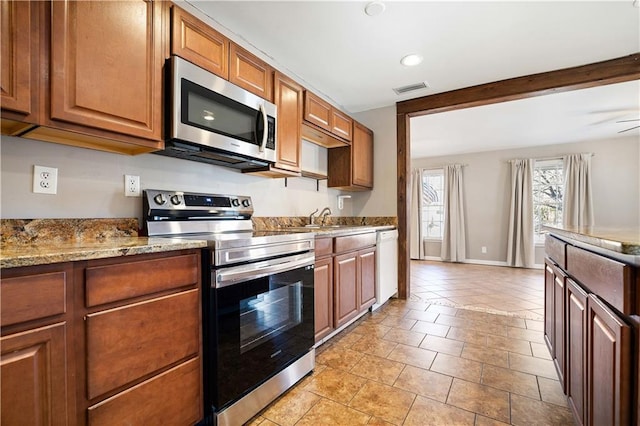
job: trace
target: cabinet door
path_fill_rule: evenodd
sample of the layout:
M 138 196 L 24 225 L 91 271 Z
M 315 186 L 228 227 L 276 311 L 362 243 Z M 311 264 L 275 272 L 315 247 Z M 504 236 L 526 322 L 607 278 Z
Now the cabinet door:
M 162 110 L 162 69 L 163 63 L 162 34 L 162 2 L 137 1 L 114 2 L 52 1 L 51 60 L 51 119 L 74 124 L 157 141 L 161 140 Z
M 356 317 L 359 311 L 357 280 L 357 254 L 354 252 L 336 256 L 334 260 L 334 315 L 336 329 Z
M 299 85 L 282 74 L 276 71 L 274 78 L 274 89 L 275 91 L 274 100 L 278 110 L 277 133 L 277 158 L 275 167 L 298 172 L 300 171 L 301 148 L 301 130 L 303 107 L 303 88 Z
M 316 342 L 324 337 L 334 330 L 333 323 L 333 259 L 330 257 L 316 260 L 314 274 L 314 304 L 315 338 Z
M 587 424 L 596 426 L 603 425 L 627 425 L 631 423 L 631 398 L 632 392 L 630 379 L 632 372 L 631 356 L 633 350 L 631 328 L 617 315 L 594 295 L 590 294 L 587 301 L 587 319 L 588 323 L 587 352 Z
M 565 327 L 566 323 L 565 312 L 565 288 L 566 276 L 560 269 L 554 266 L 554 288 L 553 292 L 554 316 L 554 348 L 555 352 L 552 356 L 563 390 L 566 390 L 565 373 Z
M 554 343 L 555 345 L 554 307 L 554 275 L 553 264 L 549 259 L 545 259 L 545 269 L 544 306 L 544 339 L 549 349 L 550 353 L 553 359 L 555 352 Z
M 234 43 L 230 43 L 229 68 L 229 81 L 269 101 L 273 101 L 273 71 L 270 66 Z
M 566 331 L 566 391 L 569 405 L 579 426 L 585 424 L 585 408 L 586 362 L 587 310 L 587 293 L 576 283 L 568 277 L 566 283 L 566 316 L 567 320 Z
M 374 304 L 376 300 L 375 285 L 375 273 L 376 269 L 375 256 L 375 247 L 371 247 L 371 248 L 359 251 L 358 254 L 358 259 L 359 265 L 358 270 L 359 274 L 358 278 L 359 288 L 359 307 L 360 311 L 367 309 Z
M 1 390 L 0 423 L 4 425 L 67 425 L 74 418 L 67 413 L 67 397 L 71 397 L 67 388 L 67 369 L 65 353 L 66 327 L 65 322 L 6 336 L 0 337 L 1 355 Z
M 177 6 L 172 4 L 171 53 L 181 57 L 225 79 L 229 79 L 229 40 L 206 24 Z
M 354 123 L 354 135 L 352 145 L 352 184 L 367 188 L 373 188 L 373 132 L 359 123 Z
M 33 65 L 37 68 L 37 64 L 32 64 L 32 59 L 33 50 L 37 48 L 37 30 L 30 25 L 36 11 L 37 2 L 2 0 L 0 4 L 0 41 L 1 45 L 0 78 L 0 89 L 2 109 L 6 109 L 27 115 L 33 112 L 31 96 L 37 90 L 33 87 L 32 70 Z
M 337 110 L 333 109 L 331 111 L 331 132 L 336 135 L 348 141 L 352 141 L 353 130 L 353 121 L 350 117 L 343 113 Z
M 332 108 L 330 104 L 326 102 L 311 92 L 305 90 L 304 99 L 304 120 L 305 120 L 321 128 L 330 132 L 332 131 L 331 114 Z

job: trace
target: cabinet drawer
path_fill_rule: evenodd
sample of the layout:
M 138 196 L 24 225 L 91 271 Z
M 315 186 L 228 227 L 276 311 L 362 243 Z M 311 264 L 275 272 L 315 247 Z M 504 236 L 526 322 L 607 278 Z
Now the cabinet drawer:
M 370 233 L 361 234 L 339 237 L 335 237 L 335 253 L 340 253 L 358 249 L 368 247 L 376 244 L 376 235 L 375 231 Z
M 562 268 L 565 269 L 566 267 L 566 243 L 550 235 L 546 235 L 545 242 L 545 251 L 546 255 Z
M 325 256 L 331 255 L 333 252 L 333 238 L 316 238 L 314 252 L 315 250 L 315 257 L 318 258 Z
M 66 271 L 62 270 L 10 278 L 3 277 L 0 289 L 1 310 L 0 325 L 5 326 L 65 313 L 66 283 L 67 275 Z
M 202 411 L 200 377 L 200 358 L 198 357 L 179 365 L 132 388 L 126 390 L 88 409 L 88 417 L 90 426 L 112 425 L 116 418 L 119 424 L 129 424 L 133 425 L 152 424 L 158 425 L 163 424 L 182 425 L 194 424 L 202 418 Z M 153 400 L 153 404 L 148 403 Z
M 331 105 L 326 102 L 309 91 L 305 91 L 304 96 L 304 120 L 314 124 L 325 130 L 331 132 L 332 128 L 331 121 L 331 112 L 332 110 Z
M 200 301 L 198 289 L 184 292 L 143 302 L 87 315 L 86 323 L 87 381 L 88 398 L 91 399 L 136 380 L 180 360 L 196 354 L 199 350 L 200 338 Z
M 634 287 L 632 279 L 632 267 L 619 262 L 574 246 L 567 245 L 566 252 L 566 270 L 591 292 L 597 295 L 623 314 L 633 314 L 637 312 Z
M 86 306 L 90 307 L 154 293 L 161 291 L 193 285 L 199 283 L 200 271 L 199 255 L 195 254 L 139 261 L 102 266 L 90 267 L 86 269 L 86 285 L 85 290 Z
M 332 127 L 331 132 L 349 141 L 352 141 L 353 125 L 353 120 L 348 116 L 336 110 L 332 110 Z

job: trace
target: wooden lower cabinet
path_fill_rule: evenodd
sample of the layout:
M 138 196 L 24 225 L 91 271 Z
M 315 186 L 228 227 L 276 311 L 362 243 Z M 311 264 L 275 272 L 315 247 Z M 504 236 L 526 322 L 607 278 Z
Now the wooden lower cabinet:
M 372 247 L 358 252 L 358 264 L 359 279 L 358 283 L 359 289 L 359 310 L 361 311 L 367 309 L 374 304 L 376 300 L 375 283 L 375 276 L 376 268 L 375 255 L 376 247 Z
M 586 370 L 587 311 L 587 293 L 573 280 L 569 278 L 566 281 L 566 317 L 567 321 L 566 328 L 566 393 L 570 408 L 578 425 L 584 425 L 586 418 L 585 410 Z
M 335 289 L 334 298 L 334 307 L 336 328 L 341 326 L 357 316 L 359 309 L 358 296 L 357 253 L 355 252 L 335 256 L 334 263 L 334 271 L 335 275 L 334 284 Z
M 587 424 L 595 426 L 604 425 L 626 425 L 631 424 L 631 416 L 632 375 L 633 371 L 631 354 L 633 349 L 631 327 L 601 301 L 597 296 L 589 294 L 587 304 L 587 328 L 588 332 L 587 345 Z
M 2 349 L 1 360 L 1 419 L 0 423 L 4 425 L 62 425 L 73 424 L 70 420 L 67 409 L 67 368 L 65 344 L 67 331 L 65 323 L 59 323 L 1 337 L 0 344 Z
M 328 335 L 335 329 L 333 321 L 333 260 L 331 256 L 325 258 L 316 260 L 314 274 L 314 302 L 315 340 L 318 341 Z
M 565 337 L 565 286 L 566 276 L 558 266 L 553 263 L 550 259 L 545 259 L 545 340 L 548 346 L 563 389 L 564 391 L 566 387 L 565 376 L 565 350 L 566 346 Z

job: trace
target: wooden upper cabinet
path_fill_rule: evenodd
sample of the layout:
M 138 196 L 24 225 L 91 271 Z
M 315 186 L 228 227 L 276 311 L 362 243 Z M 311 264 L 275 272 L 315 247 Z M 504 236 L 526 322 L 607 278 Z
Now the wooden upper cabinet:
M 177 6 L 173 5 L 171 9 L 172 18 L 171 23 L 171 53 L 181 57 L 225 79 L 229 79 L 229 40 L 224 36 L 192 15 Z
M 358 191 L 369 190 L 373 188 L 373 132 L 369 129 L 359 123 L 354 122 L 354 128 L 353 141 L 351 145 L 342 147 L 332 148 L 328 150 L 328 186 L 345 190 Z
M 331 110 L 332 118 L 331 123 L 332 125 L 331 132 L 347 140 L 348 141 L 352 141 L 352 137 L 353 121 L 350 117 L 335 109 Z
M 304 101 L 304 120 L 305 120 L 327 131 L 331 132 L 332 128 L 332 109 L 331 105 L 311 92 L 305 90 Z
M 229 81 L 269 101 L 273 101 L 273 69 L 267 64 L 249 52 L 232 42 L 231 41 L 229 52 Z
M 162 140 L 162 73 L 163 59 L 162 2 L 141 1 L 113 2 L 52 1 L 51 62 L 51 120 L 157 141 Z
M 278 120 L 277 123 L 277 159 L 275 167 L 298 172 L 300 171 L 301 149 L 301 128 L 303 108 L 303 88 L 299 85 L 279 72 L 276 72 L 274 76 L 274 100 L 277 107 Z

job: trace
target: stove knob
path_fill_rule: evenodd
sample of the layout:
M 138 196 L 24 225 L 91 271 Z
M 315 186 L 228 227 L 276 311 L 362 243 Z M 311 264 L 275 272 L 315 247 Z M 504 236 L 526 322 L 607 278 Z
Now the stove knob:
M 180 197 L 177 195 L 172 195 L 170 198 L 171 203 L 174 205 L 180 205 L 181 203 Z
M 250 205 L 250 200 L 248 199 L 243 199 L 242 202 L 242 206 L 246 208 L 248 208 Z
M 164 205 L 166 202 L 167 201 L 164 195 L 160 193 L 153 197 L 156 204 L 160 205 Z
M 231 203 L 233 207 L 237 207 L 241 204 L 240 203 L 238 199 L 233 199 L 232 198 Z

